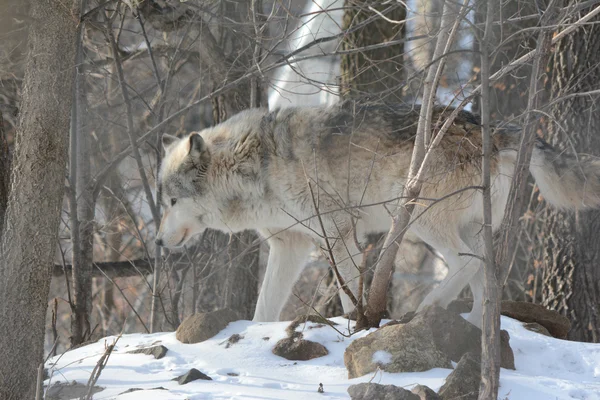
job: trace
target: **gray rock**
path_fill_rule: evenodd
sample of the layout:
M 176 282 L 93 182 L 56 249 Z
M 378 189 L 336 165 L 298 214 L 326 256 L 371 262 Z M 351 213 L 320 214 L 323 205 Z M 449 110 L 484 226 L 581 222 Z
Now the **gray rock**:
M 375 371 L 378 367 L 387 372 L 418 372 L 436 368 L 451 368 L 450 361 L 458 362 L 465 353 L 470 352 L 479 357 L 481 345 L 481 330 L 469 323 L 457 314 L 438 307 L 431 307 L 417 315 L 408 323 L 383 327 L 363 338 L 355 340 L 345 351 L 344 360 L 350 379 Z M 514 356 L 510 347 L 508 334 L 504 330 L 501 337 L 502 345 L 502 367 L 514 369 Z M 382 364 L 374 355 L 376 351 L 384 351 L 388 353 L 389 362 Z
M 176 337 L 180 342 L 190 344 L 202 342 L 214 336 L 222 330 L 231 322 L 239 319 L 238 314 L 232 310 L 228 309 L 223 309 L 212 312 L 195 314 L 185 319 L 178 328 L 176 332 Z
M 304 361 L 309 360 L 327 355 L 328 351 L 322 344 L 302 339 L 302 335 L 294 335 L 296 336 L 282 339 L 278 341 L 272 351 L 276 355 L 280 356 L 289 360 Z
M 440 400 L 440 398 L 436 392 L 430 388 L 426 386 L 422 385 L 416 385 L 411 391 L 412 393 L 418 395 L 420 400 Z
M 457 399 L 464 400 L 477 400 L 478 398 L 481 375 L 481 368 L 480 363 L 477 357 L 471 353 L 466 353 L 461 359 L 452 373 L 446 379 L 446 381 L 439 391 L 439 397 L 443 400 L 453 400 Z
M 434 368 L 451 368 L 450 358 L 437 348 L 431 329 L 421 324 L 409 325 L 394 325 L 381 328 L 370 334 L 354 341 L 348 346 L 344 354 L 344 360 L 350 379 L 365 375 L 380 368 L 388 372 L 417 372 L 424 371 Z M 387 352 L 390 359 L 387 364 L 378 363 L 375 352 Z
M 65 383 L 59 382 L 54 384 L 48 388 L 46 392 L 45 399 L 50 400 L 69 400 L 75 398 L 85 397 L 87 395 L 88 391 L 87 385 L 79 383 L 74 381 L 71 383 Z M 93 394 L 103 391 L 104 387 L 94 386 L 91 392 Z
M 347 390 L 352 400 L 421 400 L 418 396 L 403 388 L 392 385 L 383 385 L 375 383 L 362 383 L 350 386 Z
M 161 345 L 157 345 L 159 346 L 154 346 L 146 348 L 138 349 L 127 352 L 127 354 L 141 354 L 150 355 L 154 357 L 155 359 L 159 359 L 163 358 L 166 354 L 168 350 L 165 346 Z
M 177 381 L 180 385 L 183 385 L 196 380 L 213 380 L 210 377 L 198 370 L 194 368 L 192 368 L 186 373 L 185 374 L 178 377 L 172 379 L 173 381 Z

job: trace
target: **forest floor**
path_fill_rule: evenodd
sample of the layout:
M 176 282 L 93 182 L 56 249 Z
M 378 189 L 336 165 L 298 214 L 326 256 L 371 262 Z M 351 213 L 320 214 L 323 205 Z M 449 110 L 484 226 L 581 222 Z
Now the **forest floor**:
M 386 373 L 381 371 L 358 378 L 349 380 L 343 359 L 345 349 L 354 340 L 369 333 L 364 331 L 347 338 L 330 327 L 311 323 L 299 326 L 305 339 L 321 343 L 329 350 L 329 355 L 308 361 L 289 361 L 273 354 L 271 350 L 277 341 L 286 337 L 285 329 L 290 322 L 264 323 L 238 321 L 230 324 L 213 338 L 198 344 L 183 344 L 176 339 L 175 333 L 131 334 L 118 337 L 109 337 L 50 359 L 46 366 L 51 377 L 44 383 L 71 382 L 86 384 L 107 345 L 117 343 L 96 385 L 105 388 L 94 395 L 94 399 L 144 400 L 161 399 L 299 399 L 348 399 L 347 387 L 353 384 L 370 381 L 382 384 L 391 384 L 409 389 L 416 384 L 426 385 L 438 391 L 451 369 L 435 369 L 420 373 Z M 514 351 L 516 370 L 501 370 L 499 399 L 547 400 L 554 399 L 600 400 L 600 344 L 579 343 L 551 338 L 524 329 L 519 321 L 502 316 L 502 328 L 509 332 L 511 346 Z M 148 355 L 126 353 L 136 349 L 161 344 L 169 350 L 161 360 Z M 213 380 L 198 380 L 182 385 L 172 380 L 192 369 L 198 369 Z M 333 318 L 339 331 L 347 335 L 349 321 L 342 318 Z M 235 334 L 242 336 L 238 342 L 228 345 L 228 339 Z M 323 385 L 323 393 L 318 393 L 319 384 Z M 125 394 L 130 389 L 139 389 Z

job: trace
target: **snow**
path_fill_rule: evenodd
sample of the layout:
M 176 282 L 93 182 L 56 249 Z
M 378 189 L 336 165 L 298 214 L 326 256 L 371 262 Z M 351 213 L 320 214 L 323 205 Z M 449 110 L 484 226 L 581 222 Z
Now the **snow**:
M 179 343 L 173 333 L 137 334 L 110 337 L 50 359 L 47 365 L 53 382 L 77 381 L 85 384 L 107 345 L 117 341 L 114 351 L 96 384 L 106 388 L 95 395 L 94 399 L 144 400 L 151 399 L 302 399 L 349 399 L 346 391 L 349 385 L 369 381 L 400 386 L 410 389 L 417 384 L 426 385 L 437 391 L 451 370 L 437 369 L 419 373 L 387 373 L 380 371 L 349 381 L 343 360 L 344 349 L 354 340 L 369 333 L 364 331 L 347 338 L 350 321 L 335 317 L 336 329 L 310 322 L 299 327 L 305 339 L 319 342 L 329 350 L 329 355 L 309 361 L 290 361 L 274 355 L 271 350 L 277 341 L 285 337 L 288 322 L 262 323 L 239 321 L 232 323 L 213 338 L 202 343 L 190 345 Z M 502 327 L 508 331 L 515 356 L 516 371 L 502 369 L 499 399 L 518 399 L 537 400 L 562 399 L 600 400 L 600 345 L 559 340 L 528 331 L 517 321 L 502 316 Z M 195 381 L 182 386 L 170 380 L 185 373 L 193 367 L 209 375 L 214 381 Z M 169 349 L 166 356 L 158 361 L 148 355 L 126 354 L 130 350 L 161 344 Z M 244 338 L 226 348 L 227 339 L 235 333 Z M 390 354 L 382 351 L 373 356 L 383 363 L 389 360 Z M 120 395 L 131 387 L 145 389 Z M 323 384 L 325 394 L 317 394 L 319 383 Z M 162 386 L 166 390 L 148 390 Z
M 378 350 L 373 354 L 372 358 L 372 362 L 375 364 L 385 365 L 391 363 L 393 358 L 392 354 L 386 351 L 380 350 Z

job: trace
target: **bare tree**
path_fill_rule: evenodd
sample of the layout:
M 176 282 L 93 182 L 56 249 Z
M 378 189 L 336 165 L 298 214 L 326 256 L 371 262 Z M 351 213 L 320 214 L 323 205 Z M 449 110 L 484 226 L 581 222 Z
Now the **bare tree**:
M 566 213 L 547 207 L 536 222 L 535 232 L 540 238 L 539 247 L 534 250 L 543 269 L 543 281 L 542 300 L 544 305 L 569 317 L 573 325 L 568 337 L 573 340 L 596 342 L 600 341 L 600 321 L 598 308 L 600 303 L 600 271 L 597 267 L 600 262 L 600 239 L 597 233 L 600 228 L 600 211 L 578 211 L 574 213 Z M 597 15 L 585 29 L 580 29 L 557 43 L 549 68 L 549 89 L 551 102 L 548 107 L 549 116 L 544 118 L 546 138 L 551 144 L 568 153 L 587 153 L 591 156 L 600 156 L 600 140 L 597 133 L 600 128 L 600 111 L 598 103 L 600 68 L 600 19 Z M 591 10 L 585 9 L 572 12 L 566 23 L 571 23 Z M 578 2 L 574 1 L 567 4 L 572 7 L 577 6 Z
M 75 36 L 79 19 L 76 2 L 47 1 L 32 2 L 30 17 L 32 21 L 29 38 L 30 48 L 25 75 L 11 184 L 0 249 L 1 286 L 0 291 L 0 313 L 4 316 L 0 322 L 0 350 L 8 362 L 0 364 L 0 397 L 8 399 L 30 399 L 35 397 L 35 376 L 43 354 L 43 339 L 51 265 L 56 243 L 64 185 L 64 173 L 67 157 L 70 107 L 72 96 L 73 67 L 75 58 Z
M 349 32 L 342 40 L 342 48 L 348 50 L 376 45 L 389 44 L 374 49 L 357 52 L 349 52 L 342 55 L 341 62 L 341 96 L 359 97 L 368 94 L 393 102 L 401 102 L 402 96 L 404 69 L 404 47 L 406 8 L 401 3 L 393 4 L 383 4 L 377 1 L 363 0 L 346 0 L 342 29 Z M 377 17 L 366 25 L 362 25 L 367 18 Z M 350 29 L 358 25 L 359 29 Z

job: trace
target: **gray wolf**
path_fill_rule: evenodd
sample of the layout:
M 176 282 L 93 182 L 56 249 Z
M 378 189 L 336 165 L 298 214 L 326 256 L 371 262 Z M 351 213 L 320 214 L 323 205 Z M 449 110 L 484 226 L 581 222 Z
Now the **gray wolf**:
M 156 243 L 171 248 L 181 247 L 193 236 L 209 227 L 231 233 L 253 228 L 268 241 L 270 248 L 267 268 L 254 317 L 254 321 L 276 321 L 315 243 L 324 247 L 325 235 L 333 249 L 335 260 L 346 283 L 356 294 L 361 256 L 355 238 L 362 239 L 367 233 L 388 231 L 391 223 L 390 217 L 407 177 L 419 113 L 418 107 L 348 101 L 332 106 L 275 110 L 253 109 L 242 112 L 216 126 L 182 138 L 163 135 L 165 154 L 160 173 L 164 213 Z M 443 255 L 449 267 L 448 276 L 424 300 L 419 309 L 431 304 L 446 306 L 469 283 L 474 295 L 474 306 L 468 320 L 476 325 L 481 325 L 483 276 L 479 259 L 460 254 L 482 254 L 482 194 L 477 188 L 464 189 L 481 183 L 481 130 L 477 117 L 462 111 L 433 154 L 410 229 L 416 235 Z M 544 141 L 537 139 L 530 170 L 546 200 L 557 207 L 574 209 L 600 206 L 600 162 L 581 156 L 575 158 L 560 154 Z M 498 126 L 493 129 L 493 155 L 491 164 L 493 228 L 497 229 L 503 216 L 513 173 L 521 131 L 517 126 Z M 433 120 L 441 123 L 452 110 L 436 108 Z M 340 290 L 345 313 L 354 310 L 351 301 Z M 421 209 L 446 196 L 419 216 Z

